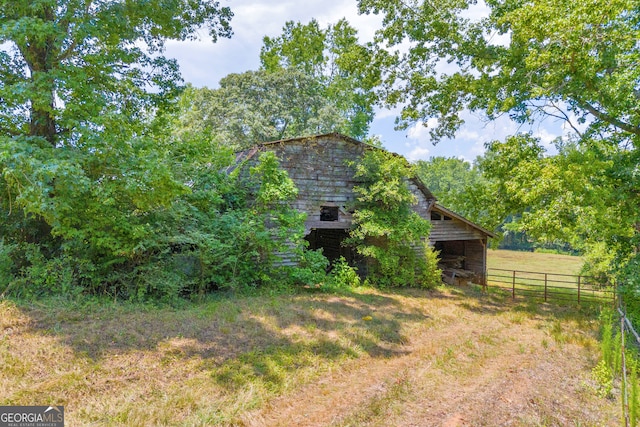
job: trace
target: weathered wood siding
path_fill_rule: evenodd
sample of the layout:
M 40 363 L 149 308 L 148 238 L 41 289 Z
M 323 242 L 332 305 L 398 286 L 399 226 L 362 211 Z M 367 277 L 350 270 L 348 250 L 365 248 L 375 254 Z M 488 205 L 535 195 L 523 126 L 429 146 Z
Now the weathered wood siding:
M 450 220 L 431 220 L 432 226 L 430 237 L 430 241 L 434 242 L 438 241 L 478 240 L 486 237 L 478 230 L 467 224 L 454 218 Z
M 331 136 L 305 139 L 266 144 L 263 149 L 273 151 L 281 162 L 281 167 L 287 171 L 299 190 L 299 194 L 294 206 L 298 210 L 307 214 L 306 227 L 308 231 L 314 228 L 337 229 L 347 229 L 351 227 L 351 215 L 348 211 L 353 204 L 355 197 L 353 187 L 357 184 L 353 177 L 355 171 L 346 162 L 356 160 L 362 156 L 366 148 L 365 144 L 355 144 L 347 140 Z M 338 207 L 339 211 L 338 221 L 320 221 L 321 206 L 333 206 Z
M 486 240 L 480 239 L 478 240 L 468 240 L 464 242 L 465 269 L 466 269 L 474 272 L 483 278 L 486 270 Z
M 435 249 L 440 251 L 440 256 L 444 258 L 452 256 L 456 257 L 458 256 L 463 258 L 461 267 L 462 269 L 471 271 L 475 273 L 480 283 L 483 284 L 486 270 L 486 236 L 481 239 L 473 240 L 446 240 L 434 242 Z
M 347 229 L 351 227 L 352 217 L 350 212 L 356 197 L 352 188 L 359 183 L 353 177 L 356 170 L 347 163 L 359 160 L 369 146 L 331 135 L 264 144 L 263 150 L 273 151 L 280 161 L 281 167 L 287 171 L 299 190 L 299 195 L 293 206 L 298 210 L 307 214 L 306 226 L 307 232 L 313 228 L 336 229 Z M 417 199 L 414 209 L 422 218 L 429 219 L 429 211 L 432 202 L 415 183 L 408 180 L 410 189 Z M 339 208 L 338 221 L 320 221 L 321 206 L 334 206 Z
M 413 207 L 414 211 L 418 213 L 423 219 L 430 220 L 430 211 L 431 207 L 434 202 L 434 199 L 428 199 L 425 194 L 421 191 L 415 183 L 409 181 L 409 187 L 412 193 L 415 195 L 417 202 Z

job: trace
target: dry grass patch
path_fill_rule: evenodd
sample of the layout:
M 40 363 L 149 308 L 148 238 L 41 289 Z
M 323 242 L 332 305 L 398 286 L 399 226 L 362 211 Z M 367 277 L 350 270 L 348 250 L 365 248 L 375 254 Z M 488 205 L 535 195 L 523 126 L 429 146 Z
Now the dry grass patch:
M 35 305 L 0 302 L 0 405 L 64 404 L 68 425 L 130 426 L 159 425 L 437 425 L 449 419 L 470 425 L 495 425 L 516 419 L 523 425 L 561 425 L 567 419 L 582 420 L 582 425 L 613 425 L 618 405 L 578 386 L 588 376 L 596 361 L 596 313 L 554 307 L 512 303 L 470 288 L 455 289 L 381 291 L 363 288 L 340 295 L 313 293 L 243 297 L 223 297 L 179 308 L 159 308 L 106 302 L 78 305 L 51 302 Z

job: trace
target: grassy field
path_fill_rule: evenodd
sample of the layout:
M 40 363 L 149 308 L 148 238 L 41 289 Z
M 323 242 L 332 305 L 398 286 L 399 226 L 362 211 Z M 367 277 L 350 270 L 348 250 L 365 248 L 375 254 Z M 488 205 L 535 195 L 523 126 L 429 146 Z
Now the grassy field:
M 443 288 L 433 290 L 379 290 L 363 288 L 332 295 L 307 291 L 292 294 L 268 294 L 249 296 L 218 295 L 202 303 L 186 303 L 182 308 L 158 307 L 101 301 L 74 303 L 53 300 L 34 303 L 0 301 L 0 405 L 65 405 L 66 426 L 205 426 L 218 425 L 251 426 L 393 426 L 418 425 L 619 426 L 619 404 L 615 396 L 600 397 L 600 386 L 590 377 L 599 355 L 597 310 L 545 306 L 484 293 L 475 287 Z
M 514 293 L 514 279 L 512 270 L 516 270 L 515 275 L 515 295 L 532 297 L 547 301 L 552 300 L 557 302 L 582 303 L 613 304 L 613 289 L 598 282 L 590 277 L 579 275 L 583 261 L 581 257 L 566 255 L 498 250 L 491 250 L 488 254 L 488 283 L 490 287 L 502 288 L 508 292 Z
M 492 250 L 488 250 L 487 260 L 488 268 L 497 268 L 513 270 L 575 275 L 579 274 L 583 261 L 582 257 L 568 255 L 502 250 Z

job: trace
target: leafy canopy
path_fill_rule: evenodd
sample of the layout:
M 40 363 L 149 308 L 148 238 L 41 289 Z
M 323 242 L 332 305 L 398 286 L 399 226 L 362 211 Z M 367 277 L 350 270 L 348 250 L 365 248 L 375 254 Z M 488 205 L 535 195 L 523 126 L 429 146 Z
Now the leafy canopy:
M 434 142 L 446 137 L 453 138 L 462 121 L 460 113 L 466 110 L 484 112 L 490 120 L 505 114 L 522 123 L 547 118 L 559 119 L 572 129 L 576 138 L 559 143 L 558 156 L 547 156 L 538 140 L 528 135 L 517 135 L 504 142 L 490 143 L 486 159 L 479 164 L 492 186 L 494 214 L 502 219 L 515 214 L 520 218 L 514 226 L 544 241 L 559 238 L 579 248 L 601 247 L 604 240 L 610 253 L 615 253 L 618 265 L 624 265 L 632 254 L 638 253 L 640 210 L 637 195 L 637 162 L 640 139 L 640 14 L 636 2 L 629 0 L 565 2 L 550 0 L 488 0 L 481 4 L 471 0 L 359 0 L 360 12 L 383 14 L 383 26 L 376 35 L 377 50 L 372 72 L 379 73 L 384 82 L 381 90 L 387 104 L 404 106 L 398 124 L 403 126 L 437 117 L 438 125 L 430 131 Z
M 629 166 L 637 162 L 637 153 L 613 148 L 600 141 L 578 144 L 574 141 L 558 145 L 558 154 L 548 157 L 539 139 L 526 134 L 510 137 L 504 142 L 495 141 L 488 145 L 487 153 L 478 163 L 488 183 L 487 190 L 494 201 L 493 213 L 498 219 L 517 214 L 507 228 L 514 231 L 522 231 L 539 242 L 561 241 L 570 243 L 572 247 L 583 251 L 591 264 L 595 261 L 600 265 L 598 275 L 611 268 L 614 256 L 618 256 L 620 262 L 627 259 L 635 250 L 634 236 L 638 209 L 636 199 L 628 197 L 638 183 L 637 177 L 628 176 Z
M 296 70 L 289 69 L 276 73 L 261 71 L 250 71 L 240 74 L 231 74 L 223 78 L 218 89 L 198 88 L 189 87 L 183 94 L 180 103 L 180 110 L 175 132 L 182 137 L 188 135 L 214 142 L 219 146 L 229 146 L 235 149 L 243 149 L 261 142 L 276 140 L 303 135 L 348 131 L 349 123 L 340 110 L 325 96 L 321 84 L 314 78 Z
M 181 40 L 196 38 L 199 27 L 206 25 L 214 42 L 218 36 L 230 37 L 229 21 L 232 15 L 228 8 L 219 6 L 219 2 L 178 0 L 168 2 L 139 0 L 96 2 L 89 0 L 2 0 L 0 4 L 0 42 L 9 47 L 0 52 L 0 128 L 4 135 L 40 137 L 53 146 L 81 146 L 89 136 L 114 131 L 125 125 L 126 130 L 151 109 L 167 100 L 167 95 L 175 92 L 180 79 L 176 62 L 161 55 L 166 39 Z
M 230 36 L 231 11 L 214 1 L 172 0 L 125 0 L 103 1 L 81 0 L 0 0 L 0 179 L 0 232 L 6 248 L 10 248 L 11 270 L 29 276 L 46 278 L 64 264 L 68 280 L 110 281 L 109 275 L 121 266 L 134 266 L 145 249 L 143 241 L 154 231 L 154 212 L 170 205 L 175 198 L 190 191 L 188 187 L 177 179 L 168 154 L 172 145 L 163 132 L 163 113 L 178 93 L 181 80 L 176 62 L 162 56 L 165 41 L 196 38 L 201 27 L 207 27 L 213 40 Z M 45 264 L 52 268 L 36 268 Z
M 260 56 L 262 69 L 271 73 L 280 73 L 286 70 L 296 70 L 318 81 L 318 95 L 324 98 L 339 111 L 345 122 L 338 131 L 358 139 L 365 138 L 374 115 L 373 106 L 376 100 L 372 90 L 377 81 L 364 72 L 371 59 L 371 50 L 358 42 L 357 31 L 344 19 L 329 25 L 325 29 L 321 28 L 316 20 L 312 19 L 307 25 L 290 21 L 286 23 L 280 36 L 274 37 L 264 37 Z
M 553 116 L 571 123 L 579 132 L 578 123 L 588 124 L 586 135 L 599 135 L 640 146 L 640 45 L 640 15 L 636 2 L 629 0 L 591 0 L 578 2 L 502 0 L 486 0 L 483 8 L 472 0 L 358 0 L 360 12 L 383 14 L 383 28 L 377 32 L 378 54 L 374 65 L 384 78 L 384 92 L 387 104 L 404 106 L 399 123 L 403 126 L 434 117 L 438 118 L 438 126 L 430 131 L 434 140 L 453 136 L 461 124 L 460 112 L 466 109 L 485 112 L 491 120 L 505 113 L 517 121 L 525 122 L 541 116 Z M 473 20 L 469 16 L 485 16 Z

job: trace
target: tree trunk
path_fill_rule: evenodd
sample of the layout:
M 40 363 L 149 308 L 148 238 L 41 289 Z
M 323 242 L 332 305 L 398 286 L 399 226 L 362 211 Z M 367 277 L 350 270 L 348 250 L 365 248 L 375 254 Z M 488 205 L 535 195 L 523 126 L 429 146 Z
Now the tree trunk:
M 48 111 L 32 106 L 31 109 L 29 135 L 42 137 L 48 141 L 54 148 L 56 144 L 56 137 L 57 133 L 55 120 Z M 51 102 L 51 112 L 53 109 L 53 99 Z

